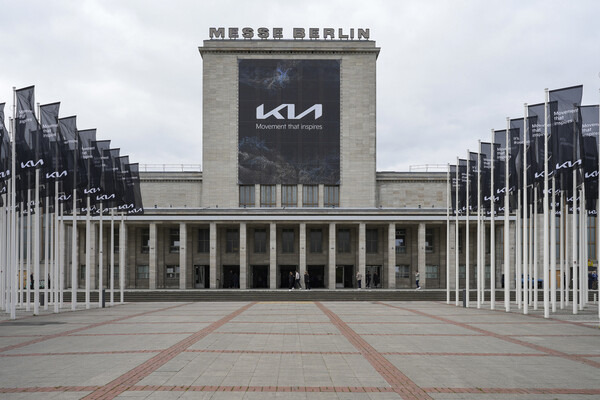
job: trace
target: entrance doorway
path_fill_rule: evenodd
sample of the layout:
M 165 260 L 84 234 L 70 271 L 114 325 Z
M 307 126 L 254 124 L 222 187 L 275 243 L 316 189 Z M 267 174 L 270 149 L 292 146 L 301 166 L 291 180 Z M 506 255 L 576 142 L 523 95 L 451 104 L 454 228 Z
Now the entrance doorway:
M 354 265 L 336 265 L 336 288 L 353 288 L 353 273 Z
M 251 267 L 251 272 L 252 276 L 251 279 L 252 284 L 252 288 L 269 288 L 269 280 L 268 276 L 269 266 L 265 265 L 256 265 Z
M 239 265 L 223 265 L 223 288 L 239 288 Z
M 209 265 L 194 265 L 194 288 L 198 289 L 203 288 L 210 288 L 210 269 Z
M 382 287 L 381 280 L 381 266 L 366 266 L 366 279 L 365 283 L 367 288 L 378 288 Z
M 291 265 L 282 265 L 280 266 L 279 267 L 279 288 L 288 288 L 289 286 L 289 274 L 291 271 L 294 275 L 297 268 L 297 266 Z
M 306 267 L 310 278 L 310 282 L 311 288 L 325 288 L 325 267 L 322 265 L 310 265 Z

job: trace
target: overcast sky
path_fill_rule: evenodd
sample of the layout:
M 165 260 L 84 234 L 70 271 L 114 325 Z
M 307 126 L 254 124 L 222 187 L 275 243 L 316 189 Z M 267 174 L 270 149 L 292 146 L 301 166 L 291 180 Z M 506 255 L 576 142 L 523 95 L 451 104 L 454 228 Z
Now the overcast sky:
M 558 1 L 321 1 L 282 2 L 266 1 L 184 1 L 128 0 L 28 1 L 0 0 L 0 101 L 12 106 L 12 87 L 36 86 L 36 103 L 61 102 L 61 116 L 78 115 L 78 129 L 97 128 L 97 139 L 110 139 L 133 163 L 202 164 L 202 59 L 197 50 L 208 37 L 209 27 L 283 27 L 285 37 L 290 39 L 292 27 L 370 28 L 371 37 L 381 49 L 377 64 L 377 170 L 407 171 L 411 165 L 451 163 L 477 147 L 478 138 L 489 142 L 491 129 L 504 129 L 507 117 L 522 117 L 524 103 L 543 103 L 544 90 L 584 84 L 584 104 L 598 104 L 600 97 L 600 1 Z

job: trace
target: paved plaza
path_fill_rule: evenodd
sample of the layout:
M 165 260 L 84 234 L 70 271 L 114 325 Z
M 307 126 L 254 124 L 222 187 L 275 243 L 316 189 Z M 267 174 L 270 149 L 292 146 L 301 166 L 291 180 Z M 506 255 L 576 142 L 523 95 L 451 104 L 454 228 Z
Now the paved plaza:
M 565 310 L 548 320 L 541 318 L 539 310 L 526 315 L 495 310 L 458 307 L 437 302 L 197 302 L 193 303 L 130 303 L 103 309 L 80 310 L 35 316 L 20 314 L 17 320 L 8 320 L 4 313 L 0 322 L 0 399 L 330 399 L 440 399 L 600 399 L 600 334 L 597 306 L 592 304 L 575 317 Z

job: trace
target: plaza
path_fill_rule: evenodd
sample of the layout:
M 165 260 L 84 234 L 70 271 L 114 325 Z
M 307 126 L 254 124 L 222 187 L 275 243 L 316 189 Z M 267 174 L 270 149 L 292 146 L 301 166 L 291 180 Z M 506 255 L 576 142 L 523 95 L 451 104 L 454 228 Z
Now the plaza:
M 233 302 L 127 303 L 108 308 L 79 309 L 72 313 L 66 303 L 64 313 L 33 316 L 22 311 L 14 321 L 3 315 L 0 327 L 0 399 L 276 399 L 600 399 L 600 355 L 597 305 L 591 304 L 576 316 L 562 310 L 545 320 L 538 310 L 524 316 L 517 308 L 512 313 L 496 310 L 457 307 L 439 302 Z

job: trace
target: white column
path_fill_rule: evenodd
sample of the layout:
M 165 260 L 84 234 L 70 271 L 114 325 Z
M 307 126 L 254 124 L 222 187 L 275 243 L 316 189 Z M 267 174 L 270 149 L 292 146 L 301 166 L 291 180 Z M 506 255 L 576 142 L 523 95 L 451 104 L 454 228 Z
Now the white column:
M 329 289 L 335 289 L 336 285 L 336 223 L 329 223 L 329 235 L 328 258 L 328 276 L 329 284 L 328 282 Z
M 426 231 L 426 226 L 424 222 L 420 222 L 418 225 L 418 254 L 417 261 L 418 265 L 417 267 L 420 277 L 420 287 L 426 287 L 426 251 L 425 247 Z M 410 278 L 414 281 L 414 276 Z
M 306 236 L 306 223 L 300 223 L 299 228 L 299 270 L 301 277 L 302 283 L 304 286 L 304 276 L 306 269 L 306 249 L 307 245 Z
M 270 289 L 277 289 L 277 242 L 276 235 L 277 237 L 276 227 L 276 223 L 270 222 L 269 245 L 269 281 L 269 285 Z
M 180 277 L 179 279 L 180 287 L 183 290 L 187 288 L 188 264 L 188 258 L 187 243 L 188 239 L 187 224 L 182 222 L 179 225 L 179 235 L 180 247 L 179 251 Z
M 389 223 L 388 226 L 388 282 L 389 282 L 388 286 L 391 290 L 396 288 L 396 254 L 395 241 L 396 227 L 395 223 Z M 363 272 L 363 277 L 367 276 Z
M 158 260 L 157 253 L 158 255 L 157 240 L 157 225 L 155 222 L 151 222 L 149 228 L 149 289 L 156 289 L 157 265 Z
M 363 221 L 359 223 L 358 242 L 358 260 L 357 273 L 360 273 L 362 277 L 362 282 L 361 286 L 364 287 L 366 268 L 366 225 Z M 392 266 L 389 266 L 388 269 L 393 268 Z M 356 284 L 358 288 L 358 281 Z
M 247 274 L 248 270 L 247 261 L 247 226 L 245 222 L 241 222 L 239 228 L 240 253 L 239 266 L 239 285 L 240 289 L 247 289 Z
M 210 225 L 209 239 L 210 243 L 209 264 L 210 284 L 210 288 L 213 289 L 217 288 L 217 234 L 217 227 L 215 222 L 211 222 Z

